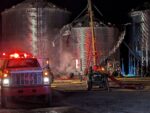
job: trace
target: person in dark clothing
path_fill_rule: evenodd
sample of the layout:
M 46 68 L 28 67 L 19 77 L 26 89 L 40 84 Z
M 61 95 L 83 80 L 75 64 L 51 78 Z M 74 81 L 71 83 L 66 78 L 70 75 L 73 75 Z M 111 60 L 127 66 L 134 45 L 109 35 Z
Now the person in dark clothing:
M 92 66 L 90 66 L 88 74 L 88 77 L 89 81 L 92 81 L 93 71 Z

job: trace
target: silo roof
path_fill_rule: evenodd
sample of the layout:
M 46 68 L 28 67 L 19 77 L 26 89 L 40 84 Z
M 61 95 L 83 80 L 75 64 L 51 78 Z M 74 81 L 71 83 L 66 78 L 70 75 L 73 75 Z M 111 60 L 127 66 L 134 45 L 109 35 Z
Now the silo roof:
M 51 3 L 46 0 L 26 0 L 20 3 L 15 6 L 12 6 L 12 8 L 6 10 L 3 12 L 7 11 L 6 12 L 12 9 L 16 9 L 31 8 L 46 8 L 57 9 L 62 10 L 68 12 L 70 12 L 65 9 L 62 9 L 58 7 L 52 3 Z
M 77 20 L 73 22 L 73 26 L 76 27 L 89 27 L 90 25 L 89 26 L 90 22 L 90 18 L 88 14 L 85 15 Z M 106 26 L 106 24 L 105 24 L 101 21 L 98 19 L 94 17 L 93 20 L 95 28 L 96 27 L 102 26 Z

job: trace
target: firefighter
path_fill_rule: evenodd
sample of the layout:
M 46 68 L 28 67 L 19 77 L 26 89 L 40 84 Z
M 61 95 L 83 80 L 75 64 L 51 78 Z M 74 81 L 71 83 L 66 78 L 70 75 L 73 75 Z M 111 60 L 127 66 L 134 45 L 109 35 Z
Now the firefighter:
M 95 64 L 95 66 L 92 67 L 91 65 L 88 72 L 88 78 L 91 82 L 92 81 L 92 77 L 95 71 L 96 73 L 98 68 Z
M 92 81 L 93 71 L 93 70 L 92 66 L 90 66 L 88 74 L 88 80 L 91 81 Z
M 88 76 L 87 83 L 87 90 L 91 90 L 92 88 L 92 82 L 93 70 L 92 66 L 91 65 L 87 73 L 87 78 Z

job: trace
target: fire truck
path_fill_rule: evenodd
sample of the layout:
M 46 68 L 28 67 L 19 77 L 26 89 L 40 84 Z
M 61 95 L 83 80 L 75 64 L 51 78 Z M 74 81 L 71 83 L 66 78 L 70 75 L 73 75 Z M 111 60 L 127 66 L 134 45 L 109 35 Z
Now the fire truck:
M 8 103 L 10 98 L 12 98 L 16 97 L 17 98 L 37 96 L 35 97 L 39 98 L 37 97 L 43 98 L 44 102 L 46 105 L 50 105 L 51 103 L 51 95 L 52 97 L 51 88 L 51 82 L 50 78 L 51 78 L 48 71 L 42 68 L 41 67 L 37 59 L 31 55 L 26 53 L 15 53 L 7 55 L 4 52 L 0 59 L 0 74 L 1 98 L 1 106 L 3 107 L 7 107 L 7 103 Z

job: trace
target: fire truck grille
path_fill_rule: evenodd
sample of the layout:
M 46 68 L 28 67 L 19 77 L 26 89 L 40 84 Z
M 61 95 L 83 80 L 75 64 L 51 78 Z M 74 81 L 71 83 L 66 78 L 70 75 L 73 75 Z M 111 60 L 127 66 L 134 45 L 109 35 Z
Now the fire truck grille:
M 34 85 L 38 85 L 42 84 L 42 73 L 40 72 L 35 72 L 37 73 L 33 72 L 35 73 L 32 72 L 30 73 L 11 73 L 11 85 L 14 86 L 23 86 L 21 85 L 25 86 Z

